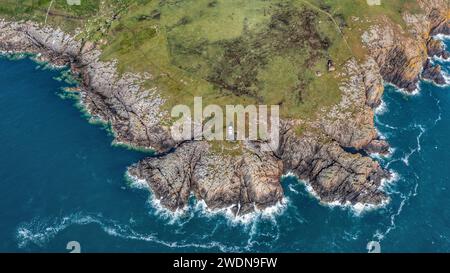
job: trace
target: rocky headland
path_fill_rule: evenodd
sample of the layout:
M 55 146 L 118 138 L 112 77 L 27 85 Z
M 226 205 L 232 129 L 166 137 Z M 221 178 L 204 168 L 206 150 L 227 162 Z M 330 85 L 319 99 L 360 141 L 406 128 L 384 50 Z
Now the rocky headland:
M 450 34 L 450 10 L 446 0 L 420 0 L 419 4 L 424 12 L 420 15 L 404 14 L 403 18 L 410 33 L 405 33 L 398 25 L 385 21 L 370 27 L 362 36 L 367 52 L 367 57 L 362 63 L 352 59 L 345 64 L 345 81 L 340 87 L 342 94 L 341 102 L 329 110 L 320 110 L 320 118 L 307 124 L 311 129 L 299 135 L 294 128 L 305 122 L 300 120 L 281 120 L 280 146 L 270 152 L 263 152 L 259 142 L 242 142 L 243 153 L 239 155 L 223 154 L 213 150 L 210 143 L 205 141 L 189 141 L 177 142 L 172 138 L 165 119 L 169 114 L 162 109 L 165 99 L 158 89 L 145 89 L 140 84 L 143 79 L 151 79 L 152 75 L 118 74 L 115 61 L 102 61 L 98 45 L 78 39 L 61 31 L 31 22 L 18 22 L 0 21 L 0 51 L 12 53 L 27 52 L 37 54 L 38 58 L 59 65 L 69 65 L 74 74 L 80 77 L 82 102 L 92 116 L 110 124 L 115 136 L 115 141 L 132 146 L 153 149 L 158 153 L 129 167 L 128 173 L 135 178 L 146 180 L 155 196 L 167 208 L 174 210 L 185 207 L 191 195 L 205 202 L 210 209 L 232 208 L 236 216 L 272 206 L 281 201 L 284 195 L 279 178 L 284 174 L 291 173 L 308 183 L 322 202 L 337 202 L 341 204 L 356 204 L 381 205 L 388 199 L 381 186 L 383 179 L 388 179 L 391 175 L 368 155 L 372 153 L 386 154 L 390 151 L 388 143 L 380 138 L 374 126 L 374 109 L 380 105 L 385 83 L 391 83 L 410 92 L 414 91 L 421 77 L 443 85 L 440 68 L 429 61 L 429 57 L 436 56 L 447 59 L 449 55 L 440 43 L 431 36 L 438 34 Z

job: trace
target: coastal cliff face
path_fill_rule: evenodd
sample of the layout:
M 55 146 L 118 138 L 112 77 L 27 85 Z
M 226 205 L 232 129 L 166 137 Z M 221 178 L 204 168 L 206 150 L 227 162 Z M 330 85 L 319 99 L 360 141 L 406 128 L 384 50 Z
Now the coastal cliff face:
M 103 62 L 99 60 L 101 52 L 88 42 L 84 43 L 61 31 L 46 27 L 42 27 L 37 24 L 29 22 L 19 23 L 0 21 L 0 50 L 7 52 L 24 52 L 38 54 L 38 58 L 59 65 L 69 65 L 74 73 L 81 77 L 83 86 L 82 101 L 87 110 L 92 116 L 110 124 L 118 142 L 139 147 L 155 149 L 160 152 L 166 151 L 175 145 L 167 129 L 160 124 L 165 113 L 159 109 L 164 102 L 156 90 L 145 90 L 140 87 L 140 82 L 150 75 L 136 75 L 128 73 L 118 76 L 115 62 Z
M 410 91 L 415 90 L 425 64 L 423 77 L 435 80 L 438 69 L 426 61 L 429 56 L 445 57 L 447 53 L 430 35 L 450 32 L 449 10 L 447 1 L 433 0 L 419 2 L 425 14 L 419 15 L 405 14 L 404 19 L 411 33 L 407 35 L 400 27 L 386 20 L 371 27 L 362 37 L 369 54 L 362 64 L 351 58 L 342 70 L 346 80 L 340 87 L 342 94 L 341 102 L 330 110 L 320 112 L 320 118 L 308 124 L 312 130 L 300 135 L 294 131 L 299 120 L 283 120 L 279 147 L 271 152 L 262 152 L 258 142 L 243 142 L 243 154 L 231 155 L 214 152 L 210 143 L 203 141 L 190 141 L 178 143 L 172 139 L 163 119 L 169 115 L 162 108 L 164 99 L 156 88 L 148 90 L 141 87 L 141 80 L 151 79 L 152 75 L 118 74 L 115 62 L 100 61 L 101 53 L 96 45 L 76 39 L 60 31 L 29 22 L 16 23 L 0 21 L 0 50 L 13 53 L 28 52 L 39 54 L 41 59 L 60 65 L 69 64 L 74 73 L 79 75 L 82 82 L 82 101 L 89 113 L 94 117 L 111 124 L 117 142 L 137 147 L 151 148 L 158 152 L 157 156 L 147 158 L 131 166 L 128 172 L 133 177 L 146 180 L 155 196 L 160 200 L 162 205 L 172 210 L 180 209 L 186 206 L 191 195 L 205 202 L 210 209 L 232 208 L 236 216 L 271 206 L 281 201 L 284 195 L 279 178 L 284 174 L 291 173 L 308 183 L 322 201 L 352 204 L 360 203 L 378 205 L 386 201 L 387 197 L 380 187 L 382 181 L 391 175 L 366 153 L 387 153 L 389 148 L 387 143 L 379 137 L 374 127 L 374 107 L 380 106 L 384 82 L 388 82 Z
M 188 145 L 183 145 L 174 152 L 162 157 L 145 159 L 129 169 L 130 175 L 150 181 L 150 185 L 157 198 L 161 200 L 161 204 L 173 210 L 185 207 L 191 194 L 195 195 L 198 200 L 204 200 L 210 209 L 231 208 L 234 213 L 242 214 L 274 205 L 283 198 L 283 191 L 279 181 L 281 175 L 282 163 L 278 158 L 260 152 L 256 149 L 249 149 L 240 157 L 212 154 L 209 150 L 209 144 L 205 142 L 193 142 Z
M 410 92 L 416 90 L 418 82 L 420 78 L 422 70 L 427 61 L 428 57 L 436 56 L 443 57 L 447 57 L 448 53 L 442 48 L 442 44 L 431 37 L 432 35 L 449 33 L 449 2 L 445 0 L 434 0 L 428 1 L 422 0 L 417 2 L 426 13 L 417 15 L 418 14 L 403 13 L 403 19 L 407 26 L 409 33 L 405 33 L 398 25 L 393 24 L 386 19 L 382 22 L 373 26 L 367 31 L 362 36 L 363 41 L 367 47 L 369 55 L 375 59 L 380 69 L 380 73 L 385 81 L 393 84 Z M 429 76 L 425 75 L 425 78 L 431 79 L 438 78 L 439 68 L 435 69 L 434 65 L 428 64 L 427 71 L 435 76 Z M 437 83 L 442 84 L 442 82 L 436 81 Z

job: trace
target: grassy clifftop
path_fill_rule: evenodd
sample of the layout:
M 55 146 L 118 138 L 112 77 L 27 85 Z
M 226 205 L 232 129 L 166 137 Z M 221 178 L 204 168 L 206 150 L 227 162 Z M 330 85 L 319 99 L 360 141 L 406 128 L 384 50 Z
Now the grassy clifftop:
M 382 16 L 387 16 L 391 21 L 402 25 L 401 13 L 407 10 L 415 13 L 418 9 L 414 0 L 396 0 L 382 1 L 382 6 L 369 6 L 366 0 L 271 0 L 115 0 L 109 1 L 81 0 L 81 6 L 69 6 L 65 0 L 16 0 L 0 0 L 0 16 L 16 19 L 29 19 L 61 27 L 67 31 L 82 30 L 78 37 L 99 43 L 103 49 L 103 60 L 118 59 L 120 72 L 148 72 L 154 77 L 145 83 L 149 87 L 158 87 L 167 101 L 167 110 L 178 103 L 193 104 L 193 96 L 203 96 L 204 103 L 227 104 L 277 104 L 281 106 L 281 115 L 285 117 L 312 119 L 320 108 L 332 106 L 340 101 L 340 69 L 343 63 L 353 56 L 361 60 L 366 55 L 360 41 L 360 34 L 371 24 Z M 337 71 L 329 72 L 327 66 L 332 59 Z

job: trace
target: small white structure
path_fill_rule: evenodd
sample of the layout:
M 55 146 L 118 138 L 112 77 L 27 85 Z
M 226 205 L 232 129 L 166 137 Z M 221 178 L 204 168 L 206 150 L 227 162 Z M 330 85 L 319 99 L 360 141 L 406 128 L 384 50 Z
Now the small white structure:
M 379 5 L 381 5 L 381 0 L 367 0 L 367 4 L 370 6 Z
M 235 140 L 234 132 L 234 128 L 232 124 L 233 123 L 230 123 L 227 128 L 227 139 L 230 140 Z
M 81 0 L 66 0 L 68 5 L 81 5 Z

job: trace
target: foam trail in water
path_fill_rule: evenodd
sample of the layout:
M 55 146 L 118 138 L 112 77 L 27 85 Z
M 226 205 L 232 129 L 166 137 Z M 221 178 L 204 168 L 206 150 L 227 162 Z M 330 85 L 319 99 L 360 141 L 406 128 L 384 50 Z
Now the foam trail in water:
M 450 59 L 445 59 L 439 56 L 434 56 L 433 55 L 432 60 L 435 61 L 442 63 L 446 63 L 450 62 Z
M 409 159 L 414 153 L 419 152 L 420 152 L 422 148 L 421 145 L 421 139 L 426 130 L 424 127 L 425 126 L 415 124 L 414 127 L 418 128 L 420 131 L 417 137 L 416 136 L 416 141 L 417 145 L 416 148 L 410 150 L 410 152 L 405 154 L 401 159 L 405 164 L 407 166 L 409 166 Z
M 43 247 L 60 232 L 72 225 L 79 225 L 96 224 L 108 235 L 130 240 L 135 240 L 151 242 L 166 246 L 172 248 L 188 248 L 211 249 L 216 249 L 225 252 L 243 252 L 247 246 L 240 247 L 238 246 L 229 246 L 217 241 L 211 241 L 204 243 L 187 242 L 180 240 L 172 242 L 160 239 L 154 234 L 145 234 L 137 232 L 127 225 L 118 224 L 116 221 L 105 219 L 98 215 L 85 215 L 81 213 L 77 213 L 59 219 L 57 218 L 49 220 L 43 219 L 35 219 L 31 222 L 22 224 L 17 230 L 16 235 L 18 242 L 18 247 L 23 248 L 29 246 L 31 243 L 40 247 Z
M 300 193 L 294 188 L 294 187 L 291 183 L 288 187 L 290 191 L 296 194 Z
M 374 235 L 374 236 L 379 242 L 385 238 L 389 233 L 397 227 L 395 223 L 396 218 L 400 215 L 406 202 L 413 196 L 416 196 L 419 184 L 418 182 L 417 182 L 412 190 L 406 195 L 400 193 L 401 201 L 396 213 L 392 214 L 390 218 L 390 224 L 387 229 L 383 232 L 377 231 Z M 418 178 L 417 176 L 416 174 L 416 178 Z

